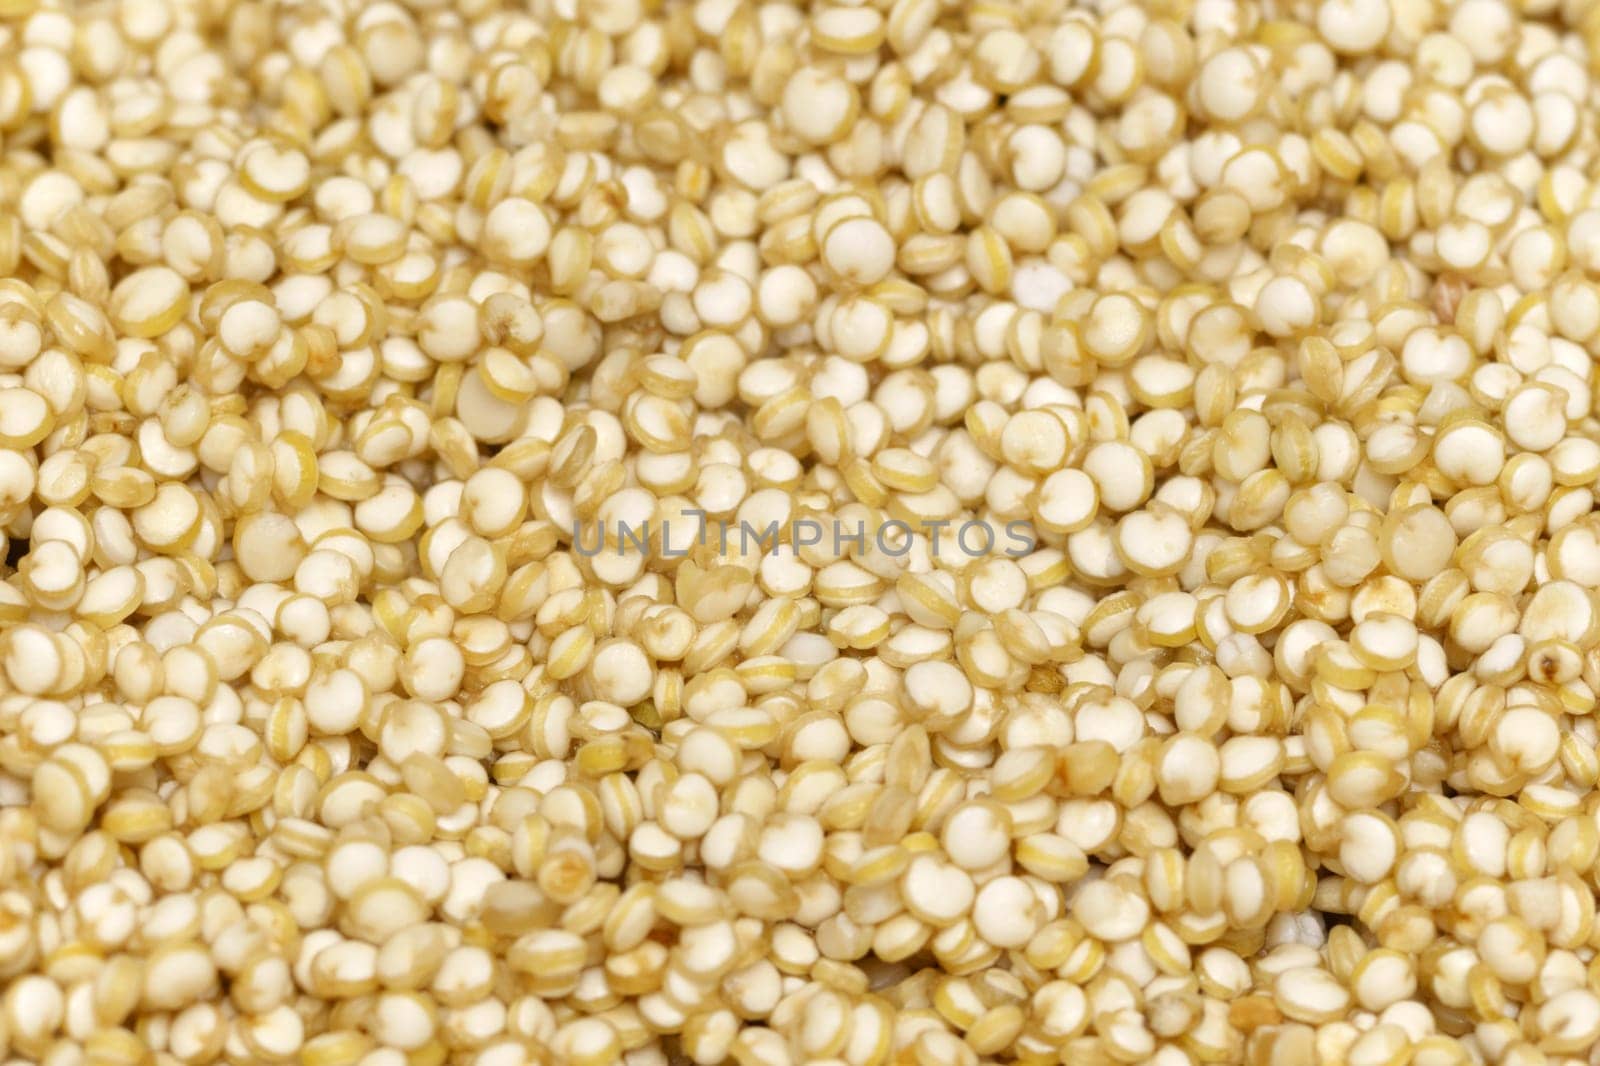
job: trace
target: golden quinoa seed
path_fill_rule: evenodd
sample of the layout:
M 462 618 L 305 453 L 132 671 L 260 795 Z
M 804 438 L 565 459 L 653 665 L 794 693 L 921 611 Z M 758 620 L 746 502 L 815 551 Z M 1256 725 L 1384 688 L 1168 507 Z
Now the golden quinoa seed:
M 1600 1062 L 1600 513 L 1600 6 L 1588 0 L 970 0 L 355 0 L 0 0 L 0 814 L 0 1062 L 52 1066 L 1051 1065 L 1575 1066 Z

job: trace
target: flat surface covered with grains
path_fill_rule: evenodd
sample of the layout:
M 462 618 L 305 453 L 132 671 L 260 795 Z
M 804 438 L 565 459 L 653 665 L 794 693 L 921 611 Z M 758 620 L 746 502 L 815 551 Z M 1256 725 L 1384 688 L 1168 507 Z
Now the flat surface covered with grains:
M 1600 4 L 1590 0 L 0 0 L 0 741 L 0 1066 L 980 1066 L 1478 1066 L 1600 1065 L 1600 512 Z

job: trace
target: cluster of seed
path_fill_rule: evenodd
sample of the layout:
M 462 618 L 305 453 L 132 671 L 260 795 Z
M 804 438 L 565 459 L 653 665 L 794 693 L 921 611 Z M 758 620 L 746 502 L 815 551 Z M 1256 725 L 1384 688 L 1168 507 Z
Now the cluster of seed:
M 51 1066 L 699 1065 L 1590 1064 L 1600 1043 L 1600 727 L 1600 417 L 1600 4 L 1557 0 L 0 0 L 0 523 L 11 546 L 0 589 L 0 1061 Z M 775 543 L 665 543 L 664 527 L 694 520 L 779 529 Z M 1027 552 L 953 550 L 937 531 L 965 523 L 1029 530 Z M 801 544 L 801 520 L 836 534 Z

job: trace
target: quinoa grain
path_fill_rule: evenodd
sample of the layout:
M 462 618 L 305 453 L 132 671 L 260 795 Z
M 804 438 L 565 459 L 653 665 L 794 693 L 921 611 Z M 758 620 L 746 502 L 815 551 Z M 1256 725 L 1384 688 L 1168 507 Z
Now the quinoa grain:
M 57 1064 L 673 1063 L 1587 1063 L 1600 1043 L 1600 968 L 1595 965 L 1600 602 L 1597 129 L 1600 16 L 1583 0 L 1025 3 L 545 0 L 524 4 L 0 0 L 0 523 L 9 544 L 0 607 L 0 1060 Z

